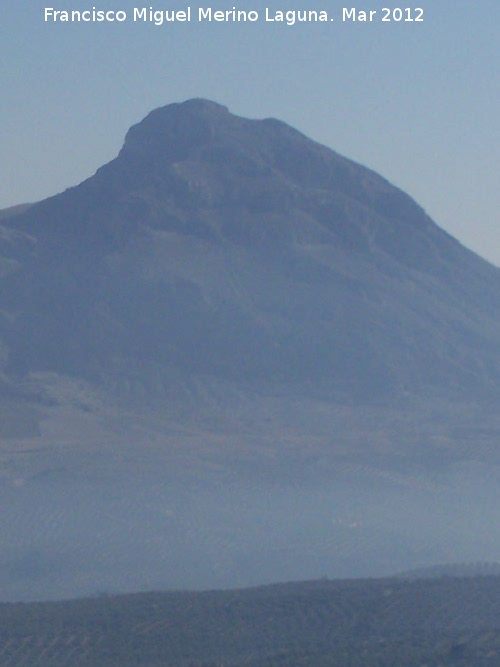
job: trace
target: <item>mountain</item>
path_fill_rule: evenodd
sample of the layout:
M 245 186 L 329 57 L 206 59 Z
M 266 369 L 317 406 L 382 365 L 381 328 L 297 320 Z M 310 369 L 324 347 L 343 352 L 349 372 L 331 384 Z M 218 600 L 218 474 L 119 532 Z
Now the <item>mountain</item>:
M 119 155 L 86 181 L 44 201 L 7 210 L 0 216 L 0 467 L 11 534 L 22 546 L 5 551 L 2 563 L 12 579 L 58 573 L 69 525 L 76 515 L 80 524 L 124 540 L 115 523 L 126 520 L 129 538 L 144 520 L 144 507 L 166 504 L 178 519 L 176 539 L 185 549 L 188 521 L 199 523 L 201 497 L 212 511 L 204 549 L 206 560 L 216 562 L 224 550 L 239 573 L 254 568 L 254 574 L 230 583 L 259 583 L 259 566 L 241 564 L 262 537 L 250 511 L 252 529 L 239 524 L 248 507 L 258 507 L 263 498 L 244 488 L 285 489 L 271 504 L 277 522 L 286 522 L 298 493 L 307 507 L 307 530 L 318 501 L 319 487 L 328 489 L 344 509 L 334 521 L 346 540 L 368 488 L 376 488 L 393 508 L 395 490 L 420 489 L 415 507 L 426 507 L 430 497 L 443 501 L 443 472 L 449 494 L 432 539 L 448 529 L 457 487 L 481 485 L 471 514 L 485 516 L 497 493 L 500 379 L 500 270 L 472 253 L 436 225 L 410 197 L 373 172 L 320 145 L 278 120 L 241 119 L 214 102 L 197 99 L 157 109 L 129 130 Z M 472 541 L 479 549 L 463 549 L 462 537 L 448 536 L 458 545 L 452 560 L 495 560 L 496 540 L 483 534 Z M 409 561 L 405 536 L 398 556 L 387 547 L 376 571 L 408 569 L 422 563 L 422 554 Z M 57 557 L 47 556 L 54 544 L 44 532 L 48 516 L 57 517 L 61 503 L 67 515 L 57 535 Z M 138 498 L 159 483 L 158 496 L 132 508 L 122 489 L 133 487 Z M 35 504 L 43 515 L 34 526 L 18 519 Z M 213 513 L 239 533 L 220 537 Z M 445 548 L 425 550 L 423 559 L 446 560 Z M 361 541 L 370 546 L 382 528 L 372 526 Z M 347 550 L 341 566 L 351 575 L 352 551 Z M 290 577 L 320 574 L 291 566 Z M 271 548 L 278 551 L 294 537 L 288 536 Z M 343 493 L 359 487 L 355 502 Z M 356 573 L 367 572 L 366 556 Z
M 327 393 L 370 396 L 405 391 L 454 390 L 468 393 L 498 392 L 499 371 L 500 272 L 449 238 L 409 197 L 373 173 L 343 158 L 276 120 L 253 121 L 232 116 L 224 107 L 200 99 L 158 109 L 129 131 L 119 156 L 80 185 L 30 208 L 26 213 L 7 219 L 3 245 L 2 336 L 8 357 L 7 374 L 54 372 L 96 381 L 129 372 L 130 365 L 153 364 L 167 381 L 173 365 L 178 372 L 232 381 L 313 385 Z

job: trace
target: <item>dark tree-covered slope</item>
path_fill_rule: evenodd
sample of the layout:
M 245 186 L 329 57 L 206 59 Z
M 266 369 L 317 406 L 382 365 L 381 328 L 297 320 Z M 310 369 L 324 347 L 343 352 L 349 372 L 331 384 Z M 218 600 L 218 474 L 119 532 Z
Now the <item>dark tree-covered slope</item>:
M 462 580 L 446 577 L 432 581 L 402 582 L 394 579 L 315 582 L 276 585 L 254 589 L 192 593 L 153 593 L 53 603 L 0 605 L 0 660 L 3 667 L 26 667 L 36 664 L 52 667 L 74 666 L 131 667 L 194 667 L 221 665 L 263 667 L 278 666 L 298 667 L 303 665 L 360 667 L 378 665 L 398 666 L 437 665 L 496 667 L 500 659 L 500 582 L 497 576 Z

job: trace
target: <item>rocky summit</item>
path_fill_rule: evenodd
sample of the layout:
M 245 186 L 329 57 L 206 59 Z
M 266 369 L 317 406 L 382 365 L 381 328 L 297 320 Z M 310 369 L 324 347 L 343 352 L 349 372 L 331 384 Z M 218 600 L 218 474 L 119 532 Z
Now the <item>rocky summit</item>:
M 196 99 L 157 109 L 129 130 L 119 155 L 84 182 L 44 201 L 3 211 L 0 217 L 0 463 L 4 484 L 20 487 L 44 476 L 58 479 L 162 473 L 165 479 L 214 480 L 316 480 L 359 468 L 383 475 L 445 466 L 498 465 L 500 374 L 500 272 L 438 227 L 415 201 L 379 175 L 317 143 L 277 119 L 256 120 L 238 117 L 214 102 Z M 418 564 L 397 561 L 400 569 Z

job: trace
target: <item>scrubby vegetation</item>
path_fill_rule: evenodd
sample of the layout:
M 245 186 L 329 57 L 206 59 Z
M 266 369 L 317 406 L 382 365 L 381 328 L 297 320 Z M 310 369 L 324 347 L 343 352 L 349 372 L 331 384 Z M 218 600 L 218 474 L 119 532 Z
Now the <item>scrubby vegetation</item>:
M 0 604 L 0 664 L 4 667 L 68 667 L 252 667 L 435 667 L 452 665 L 458 667 L 497 667 L 500 663 L 500 577 L 448 578 L 408 581 L 393 579 L 306 582 L 227 591 L 152 593 L 94 598 L 54 603 Z

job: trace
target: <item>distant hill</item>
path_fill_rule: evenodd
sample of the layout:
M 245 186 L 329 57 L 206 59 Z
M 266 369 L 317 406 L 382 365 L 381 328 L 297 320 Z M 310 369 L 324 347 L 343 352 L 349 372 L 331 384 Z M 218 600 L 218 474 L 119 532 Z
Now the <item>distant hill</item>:
M 500 575 L 500 563 L 479 562 L 481 563 L 466 563 L 444 564 L 413 569 L 399 575 L 400 577 L 408 579 L 421 579 L 445 577 L 459 577 L 498 576 Z
M 0 659 L 3 667 L 23 667 L 38 664 L 54 667 L 96 667 L 134 667 L 253 666 L 323 667 L 338 665 L 357 667 L 380 665 L 415 667 L 422 665 L 496 667 L 500 660 L 500 577 L 406 582 L 396 579 L 306 582 L 232 591 L 152 593 L 39 604 L 0 605 Z

